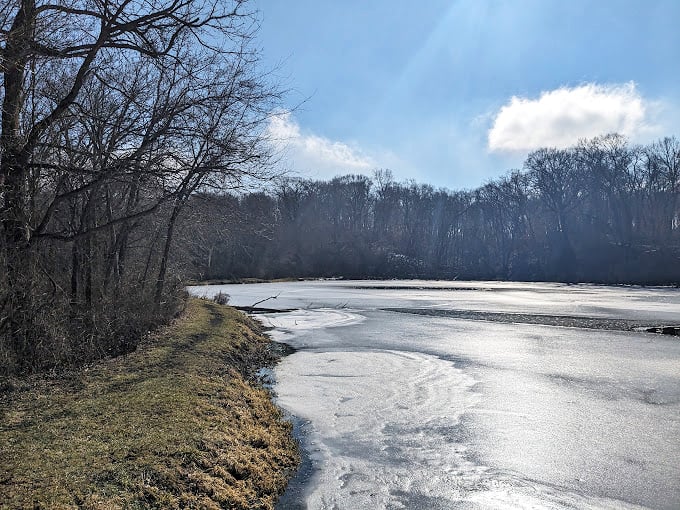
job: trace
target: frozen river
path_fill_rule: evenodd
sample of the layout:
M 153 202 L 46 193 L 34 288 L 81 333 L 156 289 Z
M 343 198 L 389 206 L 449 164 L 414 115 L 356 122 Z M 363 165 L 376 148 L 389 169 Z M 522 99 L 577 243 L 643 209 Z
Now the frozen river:
M 321 281 L 191 288 L 196 295 L 210 295 L 220 291 L 230 294 L 232 305 L 247 306 L 271 297 L 258 306 L 292 311 L 258 316 L 273 329 L 272 336 L 298 349 L 275 368 L 278 403 L 304 424 L 302 441 L 308 457 L 301 488 L 295 481 L 284 502 L 287 508 L 334 509 L 640 508 L 680 509 L 680 338 L 635 331 L 641 325 L 680 324 L 680 289 L 488 282 L 390 282 Z

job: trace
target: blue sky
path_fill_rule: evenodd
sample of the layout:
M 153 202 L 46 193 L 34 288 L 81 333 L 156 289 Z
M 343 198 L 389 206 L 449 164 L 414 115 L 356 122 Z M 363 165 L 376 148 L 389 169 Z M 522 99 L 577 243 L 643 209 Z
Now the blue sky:
M 613 131 L 623 132 L 635 143 L 680 133 L 680 30 L 680 0 L 430 0 L 420 3 L 397 0 L 291 1 L 255 0 L 261 19 L 258 43 L 262 50 L 264 67 L 272 69 L 282 86 L 291 90 L 286 99 L 288 111 L 273 119 L 270 130 L 282 151 L 282 165 L 303 175 L 320 178 L 346 173 L 370 173 L 377 168 L 389 168 L 399 180 L 409 178 L 452 189 L 473 188 L 520 165 L 528 152 L 541 145 L 566 146 L 582 138 Z

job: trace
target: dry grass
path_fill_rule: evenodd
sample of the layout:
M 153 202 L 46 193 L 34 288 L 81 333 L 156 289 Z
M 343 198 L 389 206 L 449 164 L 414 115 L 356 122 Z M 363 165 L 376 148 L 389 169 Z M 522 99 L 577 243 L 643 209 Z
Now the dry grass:
M 14 389 L 5 393 L 0 401 L 0 508 L 204 508 L 271 509 L 299 461 L 290 426 L 270 400 L 269 393 L 248 380 L 254 368 L 272 362 L 267 339 L 260 335 L 255 324 L 237 311 L 202 300 L 191 300 L 183 318 L 146 341 L 132 354 L 101 363 L 67 377 L 13 381 Z

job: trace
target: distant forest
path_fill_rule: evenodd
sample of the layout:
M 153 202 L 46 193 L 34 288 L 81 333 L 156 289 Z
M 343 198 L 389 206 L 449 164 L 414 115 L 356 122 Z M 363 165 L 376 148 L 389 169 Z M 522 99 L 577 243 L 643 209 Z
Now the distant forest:
M 583 141 L 568 149 L 543 148 L 528 155 L 523 167 L 473 190 L 451 191 L 413 182 L 394 182 L 390 171 L 376 171 L 373 177 L 346 175 L 327 181 L 288 179 L 271 191 L 236 195 L 195 194 L 183 211 L 174 262 L 176 271 L 198 279 L 306 277 L 478 279 L 655 284 L 677 284 L 680 280 L 680 144 L 676 138 L 666 138 L 645 146 L 630 146 L 625 138 L 614 134 Z

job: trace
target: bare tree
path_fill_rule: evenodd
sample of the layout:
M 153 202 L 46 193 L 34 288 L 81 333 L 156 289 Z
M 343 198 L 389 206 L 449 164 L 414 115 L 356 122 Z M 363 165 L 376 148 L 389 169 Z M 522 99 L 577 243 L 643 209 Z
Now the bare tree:
M 75 0 L 4 0 L 0 5 L 0 71 L 3 75 L 0 145 L 0 254 L 4 278 L 0 285 L 0 335 L 14 344 L 15 351 L 28 352 L 37 334 L 34 322 L 41 307 L 50 306 L 65 286 L 53 273 L 63 262 L 65 249 L 70 246 L 70 301 L 73 306 L 91 308 L 93 300 L 107 292 L 112 281 L 118 288 L 132 250 L 138 262 L 145 257 L 144 278 L 152 272 L 156 258 L 155 301 L 161 302 L 176 219 L 190 196 L 198 190 L 220 188 L 235 189 L 270 176 L 263 136 L 265 122 L 279 94 L 256 69 L 258 56 L 250 43 L 258 22 L 245 0 Z M 143 235 L 132 235 L 141 228 Z
M 554 226 L 555 240 L 550 244 L 555 247 L 559 267 L 567 273 L 573 270 L 574 260 L 574 252 L 570 235 L 570 213 L 575 209 L 584 193 L 583 176 L 577 164 L 574 152 L 570 150 L 546 149 L 540 149 L 528 155 L 525 166 L 529 173 L 529 178 L 540 199 L 547 209 L 553 214 L 555 222 Z
M 643 180 L 645 184 L 651 215 L 648 222 L 650 229 L 655 232 L 661 242 L 666 243 L 671 240 L 674 231 L 680 231 L 680 221 L 678 211 L 680 204 L 680 142 L 675 138 L 667 137 L 645 148 L 646 162 Z

